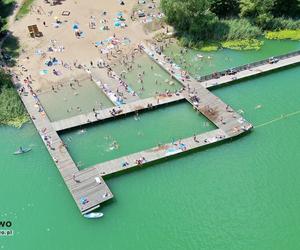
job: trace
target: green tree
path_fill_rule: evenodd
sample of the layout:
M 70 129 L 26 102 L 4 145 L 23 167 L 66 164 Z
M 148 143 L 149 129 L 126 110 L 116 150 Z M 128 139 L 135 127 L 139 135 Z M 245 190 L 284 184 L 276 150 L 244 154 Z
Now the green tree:
M 1 32 L 4 26 L 5 26 L 7 17 L 11 15 L 15 6 L 15 2 L 12 0 L 0 0 L 0 30 Z
M 286 17 L 299 18 L 300 14 L 300 0 L 274 0 L 274 8 L 273 12 L 274 16 L 279 17 Z
M 216 15 L 210 11 L 211 4 L 211 0 L 184 0 L 186 1 L 178 0 L 162 0 L 161 5 L 162 9 L 166 16 L 169 23 L 174 26 L 179 33 L 189 34 L 193 37 L 203 40 L 207 39 L 209 36 L 211 26 L 216 19 Z
M 240 15 L 241 17 L 252 18 L 257 25 L 263 28 L 264 28 L 267 23 L 271 21 L 273 17 L 272 12 L 274 8 L 274 0 L 240 0 Z
M 11 77 L 2 70 L 0 68 L 0 91 L 1 93 L 1 88 L 4 87 L 6 87 L 7 88 L 12 86 L 11 79 Z
M 211 5 L 211 9 L 213 13 L 214 13 L 219 17 L 233 17 L 238 15 L 240 10 L 239 9 L 239 0 L 213 0 Z
M 5 20 L 0 16 L 0 32 L 5 24 Z

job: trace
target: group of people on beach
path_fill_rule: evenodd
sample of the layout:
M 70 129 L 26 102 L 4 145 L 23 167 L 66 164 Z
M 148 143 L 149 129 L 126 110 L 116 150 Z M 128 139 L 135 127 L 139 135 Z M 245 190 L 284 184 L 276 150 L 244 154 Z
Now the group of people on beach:
M 123 102 L 127 92 L 133 95 L 137 95 L 125 81 L 128 73 L 134 71 L 136 66 L 138 70 L 136 79 L 140 86 L 139 91 L 142 93 L 145 89 L 145 78 L 148 73 L 141 64 L 136 62 L 136 58 L 141 56 L 145 52 L 145 48 L 141 45 L 138 46 L 129 53 L 123 53 L 122 49 L 117 44 L 110 53 L 106 53 L 107 57 L 107 61 L 111 61 L 111 65 L 116 65 L 113 60 L 113 57 L 121 65 L 122 65 L 124 69 L 119 76 L 116 74 L 106 61 L 102 59 L 96 62 L 91 60 L 89 65 L 76 61 L 73 62 L 73 66 L 68 67 L 69 71 L 77 70 L 81 70 L 90 74 L 91 80 L 94 80 L 91 72 L 94 67 L 103 68 L 106 70 L 107 77 L 117 80 L 119 86 L 114 93 L 107 82 L 100 83 L 101 90 L 109 96 L 111 94 L 115 97 L 117 102 L 124 104 Z M 198 94 L 194 83 L 191 82 L 191 78 L 187 72 L 176 65 L 170 57 L 163 55 L 164 49 L 170 45 L 171 41 L 167 39 L 160 43 L 153 44 L 154 48 L 149 55 L 155 60 L 162 63 L 162 64 L 170 74 L 171 79 L 177 79 L 182 83 L 183 87 L 175 93 L 176 95 L 187 94 L 190 100 L 198 111 L 201 111 L 202 101 Z M 46 115 L 37 95 L 31 86 L 32 80 L 30 75 L 24 79 L 25 88 L 24 86 L 19 89 L 20 94 L 25 95 L 27 88 L 35 101 L 39 114 Z M 49 57 L 46 66 L 50 67 L 58 63 L 62 65 L 72 65 L 72 63 L 64 63 L 56 57 Z M 52 144 L 52 138 L 46 132 L 43 137 L 44 141 L 51 150 L 55 150 Z M 116 116 L 122 113 L 123 109 L 120 107 L 115 107 L 109 110 L 112 117 Z M 75 79 L 69 83 L 70 88 L 76 92 L 77 87 L 81 87 L 79 80 Z M 162 93 L 157 91 L 155 93 L 158 97 L 163 96 L 172 96 L 173 93 L 170 90 L 166 89 Z M 227 116 L 217 115 L 216 118 L 222 125 L 226 125 L 227 121 Z M 57 86 L 51 85 L 52 93 L 57 93 L 63 87 L 63 83 Z M 225 109 L 226 113 L 231 113 L 234 118 L 238 115 L 227 105 Z M 142 157 L 134 162 L 138 165 L 148 162 Z M 214 111 L 212 107 L 208 106 L 207 111 L 214 118 Z M 99 113 L 94 107 L 92 110 L 96 119 L 98 119 Z M 54 75 L 60 75 L 60 71 L 55 68 L 52 71 Z M 200 141 L 195 134 L 192 139 L 196 143 L 200 143 Z M 94 26 L 95 18 L 91 17 L 89 25 Z M 148 103 L 147 108 L 153 108 L 153 103 Z M 184 49 L 179 52 L 183 55 L 188 51 Z M 154 72 L 154 66 L 150 66 L 150 72 Z M 76 110 L 81 113 L 81 108 L 77 105 Z M 72 107 L 67 109 L 67 113 L 72 111 Z M 207 137 L 203 142 L 210 142 Z M 220 136 L 215 139 L 222 139 L 224 136 Z M 153 84 L 159 84 L 157 79 Z M 112 35 L 116 40 L 116 34 Z M 157 104 L 159 104 L 159 98 L 157 98 Z M 125 166 L 129 165 L 128 161 Z M 185 149 L 189 145 L 185 145 Z M 109 58 L 109 54 L 112 58 Z

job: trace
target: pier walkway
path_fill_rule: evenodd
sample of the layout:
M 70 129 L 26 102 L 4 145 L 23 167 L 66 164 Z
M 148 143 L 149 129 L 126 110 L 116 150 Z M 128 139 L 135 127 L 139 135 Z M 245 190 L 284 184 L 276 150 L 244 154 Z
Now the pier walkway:
M 180 94 L 192 104 L 194 108 L 200 112 L 218 127 L 218 129 L 191 137 L 183 139 L 174 143 L 165 144 L 161 146 L 159 146 L 102 163 L 97 164 L 76 174 L 76 178 L 84 180 L 87 178 L 87 175 L 99 174 L 102 176 L 113 174 L 121 171 L 136 167 L 142 167 L 143 164 L 153 162 L 174 155 L 212 144 L 241 134 L 251 129 L 252 125 L 248 122 L 240 115 L 201 85 L 194 79 L 189 77 L 188 79 L 182 77 L 179 67 L 174 68 L 171 64 L 166 61 L 164 55 L 160 55 L 145 47 L 144 48 L 146 53 L 157 63 L 181 83 L 186 89 Z
M 260 75 L 271 71 L 290 66 L 300 63 L 300 51 L 290 53 L 279 56 L 272 58 L 279 60 L 276 62 L 270 63 L 270 59 L 267 59 L 260 61 L 232 68 L 232 70 L 237 72 L 234 74 L 229 74 L 228 70 L 226 70 L 203 76 L 198 79 L 195 79 L 177 65 L 175 63 L 167 61 L 168 57 L 160 53 L 155 52 L 155 46 L 150 44 L 148 45 L 141 44 L 146 54 L 155 62 L 159 65 L 180 82 L 180 83 L 188 88 L 196 88 L 200 85 L 205 88 L 210 88 L 230 83 L 239 80 L 254 76 Z
M 79 170 L 69 154 L 62 141 L 56 132 L 53 128 L 38 99 L 34 94 L 32 95 L 29 87 L 24 85 L 24 90 L 22 95 L 19 91 L 19 94 L 29 114 L 48 151 L 56 165 L 65 183 L 77 205 L 82 214 L 99 207 L 99 204 L 113 197 L 111 192 L 100 175 L 95 176 L 86 181 L 79 182 L 75 177 Z M 96 176 L 100 179 L 100 183 L 95 181 Z
M 123 104 L 136 101 L 140 99 L 139 98 L 138 96 L 123 80 L 123 86 L 120 81 L 120 77 L 114 72 L 112 70 L 109 77 L 107 73 L 109 69 L 105 68 L 92 68 L 90 72 L 94 81 L 107 96 L 115 105 L 122 104 L 117 102 L 115 97 L 113 96 L 117 96 L 119 97 L 123 100 Z M 111 93 L 108 92 L 103 89 L 104 86 L 111 91 Z M 125 84 L 129 87 L 126 90 L 125 86 L 124 86 Z
M 252 128 L 252 125 L 244 119 L 241 115 L 236 112 L 228 105 L 227 105 L 216 96 L 209 91 L 205 88 L 196 80 L 182 71 L 179 66 L 173 64 L 167 61 L 165 56 L 161 53 L 159 54 L 154 51 L 143 45 L 144 50 L 150 57 L 150 58 L 182 84 L 186 88 L 182 93 L 186 100 L 187 100 L 193 105 L 195 109 L 199 111 L 219 128 L 221 129 L 230 137 L 238 135 Z
M 176 95 L 174 94 L 169 96 L 162 96 L 152 97 L 144 99 L 141 99 L 137 101 L 123 105 L 118 108 L 117 107 L 100 110 L 86 114 L 84 114 L 61 120 L 52 122 L 52 126 L 55 131 L 61 131 L 88 124 L 101 121 L 115 117 L 150 108 L 182 100 L 185 98 L 181 95 Z M 117 111 L 117 113 L 113 115 L 112 112 L 113 109 Z M 94 114 L 97 113 L 97 115 Z
M 136 167 L 142 167 L 144 164 L 219 142 L 239 135 L 252 129 L 252 125 L 236 112 L 232 108 L 210 92 L 207 88 L 232 82 L 236 80 L 295 64 L 300 62 L 300 52 L 296 52 L 285 56 L 281 56 L 279 62 L 270 64 L 266 61 L 239 68 L 238 72 L 233 76 L 224 75 L 220 71 L 216 80 L 216 74 L 204 77 L 197 80 L 191 77 L 178 66 L 168 60 L 166 56 L 144 46 L 144 50 L 153 60 L 182 84 L 184 90 L 176 95 L 153 97 L 141 100 L 130 92 L 122 96 L 128 101 L 128 103 L 112 108 L 97 111 L 54 122 L 50 122 L 41 104 L 29 85 L 25 84 L 22 85 L 23 90 L 18 92 L 30 116 L 59 171 L 65 183 L 77 205 L 81 213 L 87 213 L 99 207 L 101 203 L 111 199 L 113 195 L 104 181 L 102 177 L 111 174 Z M 212 131 L 197 135 L 174 142 L 159 146 L 109 161 L 97 164 L 89 168 L 80 171 L 69 154 L 66 147 L 60 138 L 57 132 L 83 125 L 112 118 L 134 112 L 185 99 L 191 103 L 194 109 L 201 113 L 216 125 L 217 129 Z M 108 87 L 112 89 L 112 92 L 119 92 L 119 83 L 117 79 L 111 79 L 109 78 L 100 81 L 107 82 Z M 19 85 L 18 81 L 14 79 L 17 87 Z
M 252 67 L 250 66 L 251 64 L 244 66 L 244 69 L 242 70 L 238 67 L 241 71 L 237 71 L 237 73 L 233 75 L 225 75 L 221 76 L 218 78 L 213 78 L 209 80 L 204 80 L 199 82 L 203 87 L 208 88 L 219 86 L 239 80 L 254 76 L 260 75 L 271 71 L 290 66 L 298 64 L 300 61 L 300 55 L 296 54 L 295 56 L 291 57 L 284 57 L 277 62 L 272 64 L 267 61 L 263 64 L 256 66 Z M 218 72 L 217 75 L 221 75 L 225 73 L 221 72 Z M 281 57 L 277 57 L 275 58 L 279 58 Z
M 166 144 L 149 149 L 136 153 L 131 154 L 123 157 L 102 163 L 96 165 L 87 169 L 81 171 L 76 174 L 76 178 L 84 180 L 87 178 L 86 176 L 91 174 L 91 172 L 97 173 L 103 176 L 109 175 L 121 171 L 136 167 L 143 167 L 142 164 L 149 163 L 178 154 L 211 144 L 227 139 L 228 137 L 221 129 L 217 129 L 212 131 L 201 134 L 191 137 L 180 140 L 173 143 Z

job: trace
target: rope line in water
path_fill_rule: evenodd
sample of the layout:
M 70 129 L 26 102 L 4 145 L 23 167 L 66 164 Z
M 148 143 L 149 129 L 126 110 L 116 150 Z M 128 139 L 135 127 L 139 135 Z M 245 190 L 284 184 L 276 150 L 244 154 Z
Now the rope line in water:
M 288 114 L 282 115 L 279 117 L 272 120 L 256 126 L 254 126 L 255 129 L 261 127 L 265 126 L 278 121 L 283 119 L 287 118 L 300 114 L 300 110 L 293 112 Z

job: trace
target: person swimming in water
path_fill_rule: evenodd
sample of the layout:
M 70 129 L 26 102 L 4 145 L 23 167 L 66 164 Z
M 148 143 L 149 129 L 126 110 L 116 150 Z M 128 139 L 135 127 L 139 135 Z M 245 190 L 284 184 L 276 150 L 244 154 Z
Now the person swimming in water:
M 118 145 L 117 141 L 113 141 L 113 143 L 112 144 L 114 149 L 118 149 L 119 147 L 119 143 Z

